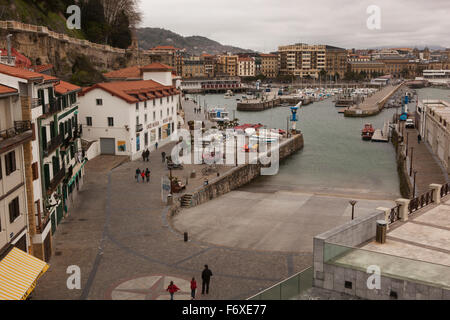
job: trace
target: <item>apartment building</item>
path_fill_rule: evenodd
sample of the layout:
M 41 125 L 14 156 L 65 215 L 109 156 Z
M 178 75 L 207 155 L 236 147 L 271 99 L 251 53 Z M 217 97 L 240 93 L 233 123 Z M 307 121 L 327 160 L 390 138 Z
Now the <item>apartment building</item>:
M 157 46 L 147 51 L 151 61 L 151 63 L 161 63 L 172 67 L 178 76 L 182 76 L 183 60 L 183 56 L 186 51 L 185 49 L 176 48 L 172 46 Z
M 227 54 L 225 55 L 221 55 L 218 57 L 217 72 L 219 75 L 224 76 L 237 76 L 238 74 L 238 61 L 239 57 L 236 55 Z
M 28 227 L 30 243 L 34 255 L 43 260 L 47 261 L 51 258 L 52 244 L 52 236 L 70 207 L 71 185 L 74 179 L 78 189 L 84 172 L 74 170 L 77 152 L 81 147 L 76 117 L 77 109 L 77 93 L 81 88 L 61 81 L 55 77 L 30 71 L 26 69 L 3 65 L 0 65 L 0 83 L 17 91 L 19 96 L 19 102 L 21 109 L 21 121 L 31 128 L 33 133 L 33 139 L 23 146 L 23 156 L 20 151 L 16 153 L 20 162 L 20 156 L 24 160 L 26 197 L 26 205 L 28 217 Z
M 26 181 L 26 174 L 24 149 L 30 150 L 33 137 L 33 132 L 31 126 L 31 122 L 22 120 L 22 113 L 20 99 L 18 90 L 4 85 L 0 85 L 0 255 L 8 250 L 11 246 L 15 246 L 24 251 L 32 253 L 31 240 L 28 233 L 28 211 Z
M 238 60 L 238 76 L 241 77 L 254 77 L 256 74 L 256 70 L 255 59 L 251 57 L 239 57 Z
M 155 144 L 163 145 L 170 142 L 170 136 L 177 131 L 177 114 L 180 98 L 180 93 L 172 84 L 171 73 L 167 72 L 166 80 L 162 83 L 151 80 L 146 80 L 144 75 L 144 80 L 138 81 L 113 82 L 96 84 L 80 93 L 80 120 L 83 125 L 83 137 L 88 140 L 99 140 L 102 154 L 119 155 L 127 155 L 133 160 L 138 159 L 147 148 L 151 150 L 155 149 Z
M 304 78 L 310 77 L 313 78 L 319 78 L 319 71 L 326 69 L 326 45 L 316 45 L 300 44 L 302 43 L 293 45 L 280 46 L 278 51 L 280 56 L 280 75 L 285 75 L 298 76 Z
M 203 60 L 205 72 L 206 77 L 209 77 L 210 78 L 215 76 L 216 64 L 216 58 L 214 55 L 206 54 L 202 54 L 201 57 L 202 62 Z
M 275 78 L 278 76 L 279 70 L 279 56 L 276 54 L 260 54 L 259 56 L 261 61 L 260 74 L 261 74 L 268 78 Z
M 375 61 L 352 61 L 348 63 L 348 70 L 352 72 L 357 74 L 364 73 L 369 77 L 383 75 L 385 72 L 386 66 L 383 62 Z
M 204 61 L 200 60 L 200 58 L 195 59 L 191 58 L 192 59 L 183 59 L 182 78 L 193 78 L 206 77 L 207 75 L 205 69 L 205 65 Z M 210 68 L 208 71 L 211 72 Z
M 346 72 L 348 67 L 347 58 L 347 50 L 345 49 L 326 45 L 326 70 L 328 75 L 332 77 L 344 78 Z

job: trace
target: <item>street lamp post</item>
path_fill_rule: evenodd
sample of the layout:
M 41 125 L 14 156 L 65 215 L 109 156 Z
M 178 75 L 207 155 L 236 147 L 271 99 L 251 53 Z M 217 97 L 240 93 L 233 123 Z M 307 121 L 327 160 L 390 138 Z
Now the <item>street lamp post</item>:
M 416 182 L 416 178 L 417 170 L 414 170 L 414 174 L 413 185 L 413 199 L 415 198 Z
M 413 166 L 413 153 L 414 147 L 411 147 L 410 163 L 410 176 L 412 176 Z
M 354 206 L 356 205 L 357 201 L 353 200 L 349 201 L 349 202 L 352 206 L 352 220 L 354 220 Z

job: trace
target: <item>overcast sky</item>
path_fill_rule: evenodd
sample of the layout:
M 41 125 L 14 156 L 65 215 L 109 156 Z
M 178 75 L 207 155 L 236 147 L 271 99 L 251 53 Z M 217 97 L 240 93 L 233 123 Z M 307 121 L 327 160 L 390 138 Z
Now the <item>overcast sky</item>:
M 363 48 L 381 46 L 410 46 L 439 45 L 450 48 L 450 0 L 244 0 L 140 0 L 140 6 L 144 14 L 142 27 L 161 27 L 185 36 L 197 35 L 204 36 L 224 44 L 266 52 L 277 50 L 278 46 L 300 42 L 312 44 L 326 44 L 350 48 Z M 377 5 L 381 10 L 381 30 L 370 30 L 366 27 L 369 16 L 366 12 L 369 5 Z

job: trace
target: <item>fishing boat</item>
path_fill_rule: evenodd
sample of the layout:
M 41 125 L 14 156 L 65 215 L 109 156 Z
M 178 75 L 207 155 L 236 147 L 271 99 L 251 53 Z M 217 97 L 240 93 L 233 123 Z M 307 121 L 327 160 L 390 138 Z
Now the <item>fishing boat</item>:
M 373 124 L 367 123 L 362 130 L 362 134 L 361 135 L 363 140 L 371 140 L 373 135 L 375 131 L 372 125 Z

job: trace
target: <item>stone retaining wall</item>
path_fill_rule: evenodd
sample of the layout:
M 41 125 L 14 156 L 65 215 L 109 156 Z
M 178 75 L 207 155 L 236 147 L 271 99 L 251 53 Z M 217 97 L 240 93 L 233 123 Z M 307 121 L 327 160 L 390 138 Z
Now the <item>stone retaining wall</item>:
M 191 207 L 196 206 L 209 201 L 231 191 L 247 184 L 260 175 L 263 166 L 260 164 L 245 164 L 232 169 L 225 174 L 209 182 L 208 186 L 201 186 L 192 192 L 192 200 Z M 304 143 L 303 134 L 298 134 L 280 144 L 279 154 L 280 160 L 282 160 L 303 148 Z M 180 203 L 181 197 L 174 199 L 174 203 L 169 210 L 169 216 L 172 216 L 178 212 L 180 208 Z

